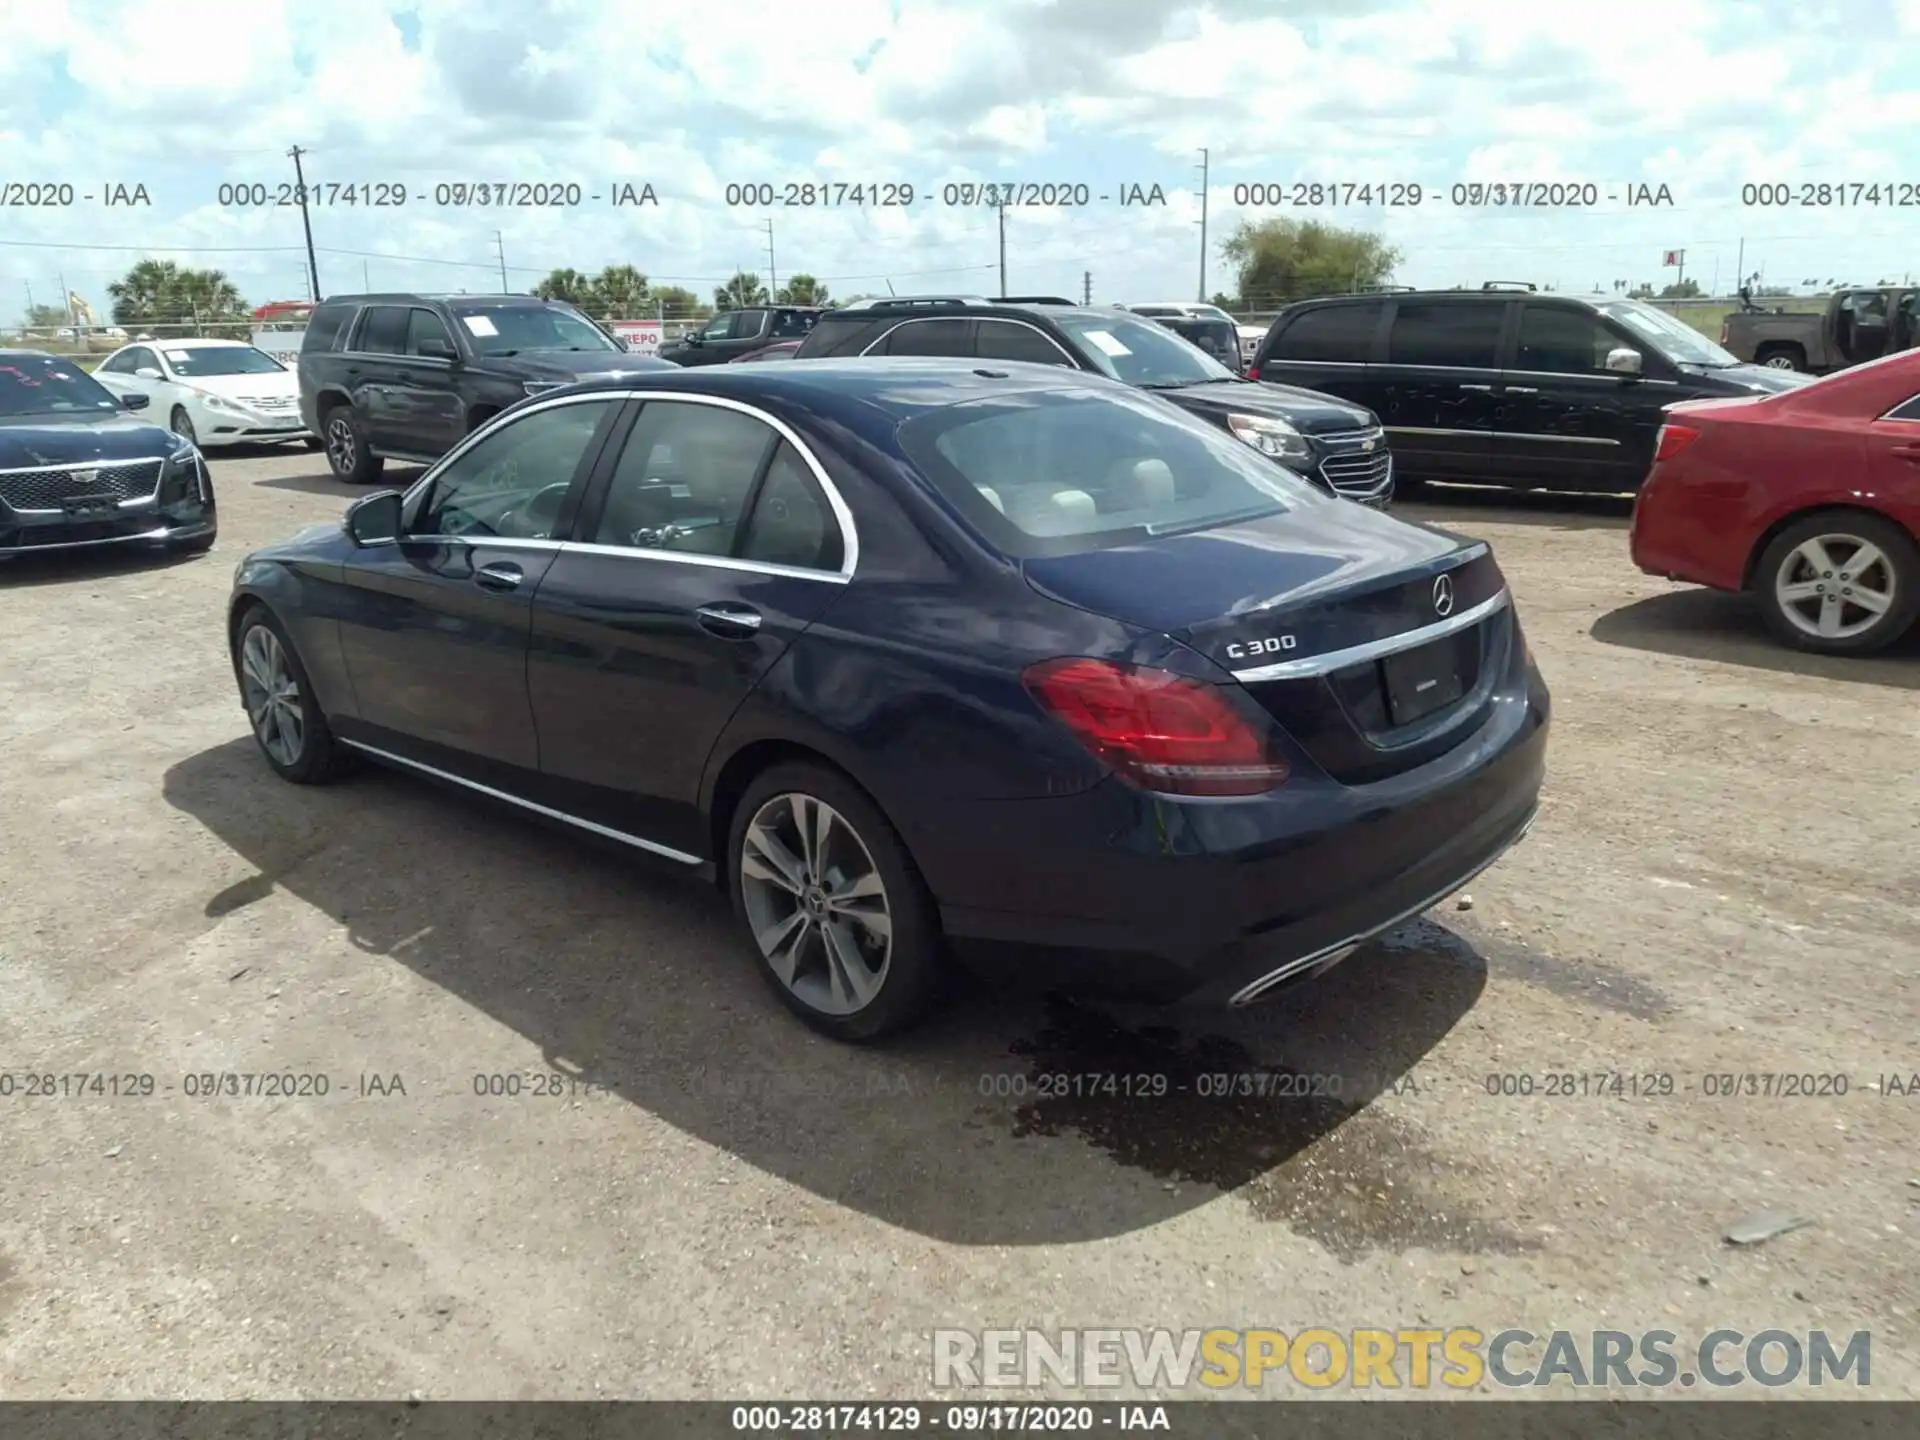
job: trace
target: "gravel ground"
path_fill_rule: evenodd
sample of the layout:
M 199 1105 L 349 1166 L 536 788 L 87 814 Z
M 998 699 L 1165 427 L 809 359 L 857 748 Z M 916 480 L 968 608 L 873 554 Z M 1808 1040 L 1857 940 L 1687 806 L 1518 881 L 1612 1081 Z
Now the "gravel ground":
M 1085 1010 L 969 992 L 913 1038 L 878 1052 L 813 1039 L 764 992 L 710 892 L 462 797 L 379 771 L 325 791 L 282 785 L 255 756 L 226 666 L 220 619 L 233 563 L 246 549 L 338 512 L 348 494 L 305 452 L 216 458 L 224 532 L 206 560 L 18 564 L 0 578 L 0 874 L 0 1127 L 0 1393 L 12 1398 L 926 1396 L 934 1327 L 1470 1325 L 1491 1330 L 1872 1331 L 1872 1395 L 1920 1397 L 1920 1103 L 1884 1079 L 1918 1072 L 1920 641 L 1878 662 L 1811 661 L 1773 648 L 1739 601 L 1671 587 L 1632 570 L 1622 504 L 1455 492 L 1407 511 L 1493 540 L 1558 703 L 1544 814 L 1530 839 L 1453 901 L 1283 1001 L 1240 1015 Z M 1253 1071 L 1343 1076 L 1341 1099 L 1199 1099 L 1199 1076 Z M 1169 1098 L 1035 1096 L 1035 1075 L 1107 1071 L 1170 1076 Z M 195 1098 L 189 1077 L 217 1071 L 325 1077 L 325 1096 Z M 1707 1076 L 1845 1076 L 1845 1095 L 1709 1097 Z M 1547 1097 L 1548 1072 L 1672 1077 L 1670 1095 Z M 27 1075 L 153 1076 L 154 1094 L 27 1096 Z M 1763 1208 L 1812 1222 L 1750 1248 L 1724 1243 L 1727 1226 Z M 1500 1074 L 1539 1077 L 1533 1096 L 1488 1094 Z M 524 1076 L 518 1096 L 476 1094 L 505 1075 Z M 569 1077 L 559 1097 L 529 1094 L 544 1073 Z

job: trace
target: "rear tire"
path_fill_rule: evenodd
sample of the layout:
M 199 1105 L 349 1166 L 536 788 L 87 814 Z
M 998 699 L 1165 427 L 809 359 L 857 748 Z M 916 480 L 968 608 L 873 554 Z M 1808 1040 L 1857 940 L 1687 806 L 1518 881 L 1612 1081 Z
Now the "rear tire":
M 327 412 L 322 422 L 322 436 L 330 467 L 337 478 L 348 484 L 365 485 L 374 483 L 384 471 L 384 459 L 372 453 L 364 425 L 350 404 L 341 404 Z
M 939 971 L 941 939 L 934 903 L 902 840 L 876 804 L 845 776 L 822 765 L 798 762 L 775 765 L 749 784 L 732 817 L 724 859 L 730 901 L 764 977 L 787 1007 L 813 1028 L 837 1041 L 868 1042 L 907 1028 L 922 1016 L 931 1001 Z
M 1907 632 L 1920 614 L 1920 549 L 1905 530 L 1881 516 L 1855 509 L 1814 513 L 1790 524 L 1768 545 L 1755 569 L 1752 587 L 1766 625 L 1780 641 L 1800 650 L 1833 655 L 1862 655 L 1882 649 Z
M 326 784 L 351 769 L 351 753 L 338 744 L 318 704 L 310 679 L 283 626 L 266 606 L 256 603 L 243 614 L 234 630 L 233 665 L 257 748 L 277 775 L 295 784 Z
M 1756 355 L 1756 363 L 1764 367 L 1804 372 L 1807 368 L 1804 353 L 1796 346 L 1787 345 L 1762 348 Z

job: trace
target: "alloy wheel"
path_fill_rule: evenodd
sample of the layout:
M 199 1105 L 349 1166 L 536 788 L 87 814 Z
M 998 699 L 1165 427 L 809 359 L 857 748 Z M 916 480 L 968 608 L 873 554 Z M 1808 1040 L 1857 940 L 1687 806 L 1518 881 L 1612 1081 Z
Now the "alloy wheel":
M 871 1005 L 887 978 L 893 943 L 892 915 L 885 884 L 864 841 L 842 814 L 813 795 L 790 791 L 770 798 L 756 812 L 744 831 L 738 869 L 746 918 L 770 970 L 788 991 L 812 1010 L 831 1016 L 851 1016 Z
M 330 462 L 338 475 L 350 475 L 355 466 L 357 446 L 352 426 L 344 416 L 335 416 L 326 427 L 326 447 Z
M 1828 640 L 1852 638 L 1873 627 L 1895 605 L 1897 582 L 1892 561 L 1878 546 L 1862 537 L 1834 532 L 1809 538 L 1787 553 L 1774 576 L 1774 594 L 1783 617 L 1806 635 Z
M 191 420 L 184 410 L 176 410 L 171 418 L 171 429 L 174 434 L 192 444 L 197 444 L 197 435 Z
M 1767 368 L 1776 368 L 1786 370 L 1792 370 L 1796 368 L 1792 359 L 1785 355 L 1777 354 L 1768 357 L 1762 364 Z
M 260 744 L 271 759 L 285 768 L 298 764 L 305 746 L 305 721 L 300 691 L 279 638 L 267 626 L 256 624 L 247 631 L 241 646 L 241 669 L 244 706 Z

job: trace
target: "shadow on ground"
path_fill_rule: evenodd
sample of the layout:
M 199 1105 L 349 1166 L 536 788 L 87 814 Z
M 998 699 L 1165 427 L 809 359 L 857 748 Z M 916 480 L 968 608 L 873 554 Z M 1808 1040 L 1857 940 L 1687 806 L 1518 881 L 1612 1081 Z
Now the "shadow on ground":
M 380 489 L 407 489 L 424 472 L 418 467 L 389 466 L 375 482 L 367 485 L 349 484 L 338 479 L 327 469 L 323 457 L 316 472 L 287 476 L 271 476 L 248 482 L 259 488 L 335 497 L 341 501 L 343 508 L 348 503 Z
M 189 555 L 147 547 L 102 547 L 60 551 L 0 558 L 0 589 L 21 589 L 52 585 L 70 585 L 93 581 L 105 581 L 156 573 L 203 559 L 204 555 Z
M 1413 1068 L 1476 1002 L 1487 966 L 1470 941 L 1428 920 L 1368 947 L 1314 984 L 1254 1010 L 1226 1013 L 1100 1008 L 994 993 L 964 982 L 928 1025 L 886 1048 L 852 1048 L 817 1038 L 784 1012 L 753 968 L 715 891 L 467 796 L 373 769 L 328 790 L 283 785 L 243 738 L 193 756 L 166 772 L 164 795 L 250 862 L 258 873 L 206 899 L 208 916 L 232 914 L 280 887 L 333 918 L 374 964 L 400 963 L 537 1044 L 552 1066 L 603 1086 L 668 1123 L 823 1198 L 926 1235 L 965 1244 L 1053 1244 L 1130 1232 L 1235 1190 L 1256 1213 L 1314 1237 L 1341 1257 L 1416 1244 L 1497 1250 L 1525 1244 L 1477 1214 L 1472 1196 L 1486 1184 L 1462 1157 L 1429 1154 L 1416 1127 L 1370 1104 L 1382 1091 L 1414 1085 Z
M 1395 500 L 1392 512 L 1406 518 L 1449 527 L 1472 524 L 1476 520 L 1568 530 L 1627 530 L 1632 516 L 1633 496 L 1543 491 L 1521 491 L 1485 486 L 1430 484 Z
M 1598 641 L 1627 648 L 1741 665 L 1763 670 L 1908 689 L 1920 689 L 1920 627 L 1878 655 L 1855 658 L 1812 655 L 1779 643 L 1764 627 L 1749 596 L 1692 588 L 1663 593 L 1616 609 L 1596 619 L 1589 633 Z

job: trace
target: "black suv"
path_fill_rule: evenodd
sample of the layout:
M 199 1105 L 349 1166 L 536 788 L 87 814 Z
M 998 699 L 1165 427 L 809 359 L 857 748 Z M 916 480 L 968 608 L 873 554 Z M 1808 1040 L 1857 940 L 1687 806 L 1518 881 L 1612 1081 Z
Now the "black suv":
M 152 397 L 141 392 L 115 397 L 68 358 L 31 350 L 0 348 L 0 562 L 20 554 L 108 546 L 201 553 L 213 545 L 218 528 L 214 492 L 205 462 L 193 443 L 160 424 L 126 413 L 147 408 Z
M 1594 300 L 1491 286 L 1482 289 L 1356 294 L 1299 302 L 1280 312 L 1246 372 L 1252 380 L 1311 386 L 1368 407 L 1382 417 L 1394 448 L 1399 492 L 1429 480 L 1457 480 L 1514 488 L 1617 492 L 1637 491 L 1651 464 L 1665 407 L 1680 401 L 1772 393 L 1809 383 L 1810 376 L 1745 364 L 1681 320 L 1651 305 L 1632 300 Z
M 1393 492 L 1393 465 L 1379 421 L 1366 409 L 1312 391 L 1251 383 L 1160 324 L 1122 310 L 1082 307 L 1060 297 L 985 297 L 937 296 L 889 298 L 858 302 L 823 314 L 793 358 L 868 355 L 956 356 L 1064 366 L 1098 374 L 1157 393 L 1180 408 L 1227 431 L 1329 492 L 1381 508 Z
M 572 306 L 528 296 L 377 294 L 330 297 L 313 310 L 296 367 L 304 422 L 322 440 L 335 476 L 353 483 L 372 483 L 390 458 L 407 463 L 431 463 L 491 417 L 528 396 L 591 376 L 674 368 L 665 361 L 633 354 Z
M 685 368 L 727 362 L 755 350 L 784 341 L 804 339 L 823 311 L 818 307 L 784 305 L 769 307 L 749 307 L 720 312 L 699 329 L 660 347 L 659 356 Z

